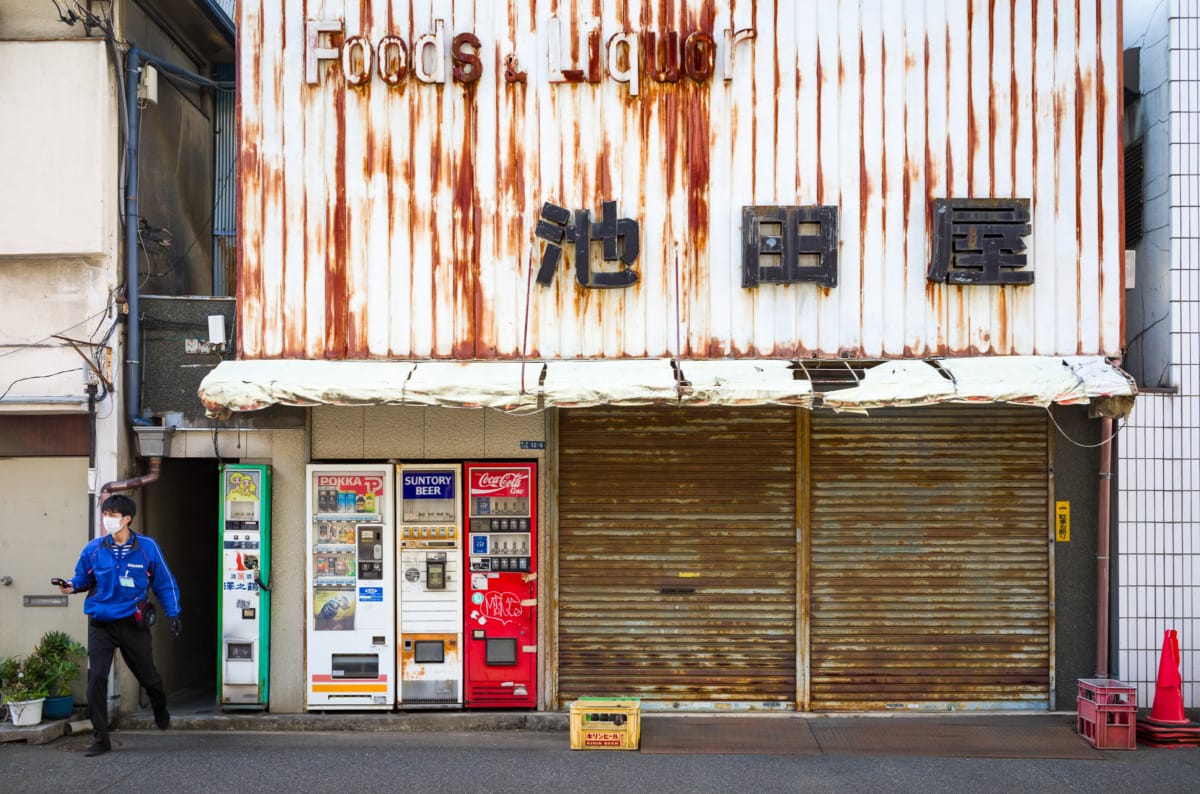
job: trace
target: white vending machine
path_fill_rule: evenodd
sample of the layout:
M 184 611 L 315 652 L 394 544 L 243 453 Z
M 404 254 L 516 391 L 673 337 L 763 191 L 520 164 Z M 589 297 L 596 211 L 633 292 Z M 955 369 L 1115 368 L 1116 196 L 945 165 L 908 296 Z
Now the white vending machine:
M 307 470 L 307 525 L 309 537 L 307 561 L 307 707 L 311 710 L 354 709 L 392 709 L 395 702 L 395 592 L 393 500 L 391 466 L 385 465 L 308 465 Z
M 403 708 L 456 708 L 463 704 L 462 606 L 462 574 L 461 465 L 451 464 L 402 464 L 397 467 L 398 513 L 398 536 L 399 628 L 398 661 L 400 676 L 399 705 Z

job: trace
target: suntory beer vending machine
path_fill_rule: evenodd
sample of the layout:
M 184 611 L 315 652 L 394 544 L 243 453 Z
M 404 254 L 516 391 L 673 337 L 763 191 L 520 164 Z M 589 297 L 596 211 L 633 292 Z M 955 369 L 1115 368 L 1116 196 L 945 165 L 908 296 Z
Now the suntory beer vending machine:
M 220 530 L 220 582 L 218 616 L 218 642 L 217 687 L 219 704 L 225 709 L 265 709 L 268 703 L 270 614 L 270 517 L 271 495 L 270 467 L 265 465 L 226 464 L 221 466 L 221 482 L 218 515 Z
M 393 709 L 395 700 L 395 588 L 392 471 L 389 465 L 308 465 L 307 474 L 307 705 L 310 710 L 345 709 Z
M 398 672 L 400 684 L 398 703 L 403 708 L 453 708 L 463 705 L 462 609 L 463 583 L 461 501 L 462 470 L 460 464 L 401 464 L 397 468 L 398 511 L 397 524 L 399 609 L 398 614 Z
M 529 463 L 465 463 L 468 574 L 464 602 L 464 631 L 466 675 L 465 705 L 469 708 L 535 707 L 536 703 L 537 646 L 537 546 L 536 463 Z

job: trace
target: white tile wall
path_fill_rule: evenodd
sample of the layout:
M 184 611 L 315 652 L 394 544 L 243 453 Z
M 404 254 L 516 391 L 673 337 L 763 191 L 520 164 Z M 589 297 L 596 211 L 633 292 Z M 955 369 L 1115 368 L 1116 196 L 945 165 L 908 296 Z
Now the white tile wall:
M 1122 431 L 1118 467 L 1120 479 L 1118 593 L 1118 633 L 1117 676 L 1136 687 L 1139 705 L 1152 706 L 1165 629 L 1178 631 L 1182 658 L 1183 698 L 1186 707 L 1200 707 L 1200 278 L 1200 137 L 1200 0 L 1171 0 L 1169 22 L 1170 198 L 1170 285 L 1172 360 L 1169 380 L 1176 394 L 1142 394 Z

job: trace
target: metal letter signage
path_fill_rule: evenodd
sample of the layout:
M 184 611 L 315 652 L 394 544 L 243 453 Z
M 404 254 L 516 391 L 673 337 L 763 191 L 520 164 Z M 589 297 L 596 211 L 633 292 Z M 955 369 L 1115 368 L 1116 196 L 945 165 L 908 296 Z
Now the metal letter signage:
M 640 228 L 638 222 L 627 218 L 617 218 L 616 201 L 603 201 L 601 219 L 593 224 L 590 211 L 585 209 L 575 211 L 573 225 L 569 226 L 570 212 L 564 208 L 547 202 L 543 207 L 535 235 L 549 243 L 544 250 L 536 281 L 543 286 L 550 286 L 561 259 L 563 238 L 574 244 L 576 279 L 581 286 L 588 288 L 626 288 L 638 282 L 638 274 L 630 268 L 640 252 Z M 593 271 L 591 265 L 591 243 L 602 241 L 602 256 L 605 261 L 622 263 L 623 267 L 616 271 Z
M 742 286 L 748 288 L 764 283 L 813 283 L 828 287 L 837 287 L 838 210 L 836 206 L 815 205 L 811 206 L 743 206 L 742 239 L 743 243 Z
M 943 198 L 934 200 L 932 257 L 927 274 L 927 280 L 952 284 L 1020 285 L 1034 283 L 1034 272 L 1024 269 L 1028 263 L 1024 238 L 1031 233 L 1030 199 L 991 199 Z

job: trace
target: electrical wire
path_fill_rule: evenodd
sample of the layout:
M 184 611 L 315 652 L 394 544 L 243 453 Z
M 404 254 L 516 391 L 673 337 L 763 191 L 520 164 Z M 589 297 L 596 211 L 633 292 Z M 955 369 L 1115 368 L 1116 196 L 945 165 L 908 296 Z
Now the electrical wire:
M 0 396 L 0 400 L 4 399 L 16 384 L 24 381 L 48 378 L 79 371 L 77 366 L 74 368 L 47 374 L 22 377 L 12 381 Z
M 34 342 L 14 345 L 14 349 L 0 353 L 0 358 L 8 356 L 32 348 L 37 347 L 57 336 L 65 334 L 69 331 L 94 319 L 103 315 L 110 310 L 107 307 L 99 311 L 68 327 L 56 332 L 50 334 Z
M 1118 425 L 1114 422 L 1114 429 L 1111 435 L 1107 438 L 1099 442 L 1092 444 L 1087 444 L 1075 441 L 1065 431 L 1058 423 L 1049 407 L 1046 407 L 1045 410 L 1051 421 L 1062 437 L 1074 446 L 1082 448 L 1097 448 L 1109 443 L 1115 438 L 1125 426 L 1127 422 L 1122 423 Z

